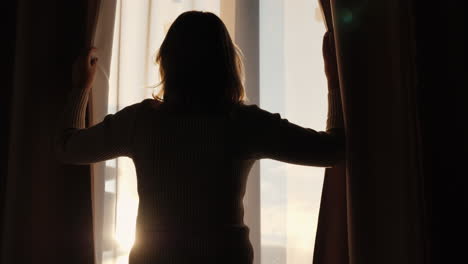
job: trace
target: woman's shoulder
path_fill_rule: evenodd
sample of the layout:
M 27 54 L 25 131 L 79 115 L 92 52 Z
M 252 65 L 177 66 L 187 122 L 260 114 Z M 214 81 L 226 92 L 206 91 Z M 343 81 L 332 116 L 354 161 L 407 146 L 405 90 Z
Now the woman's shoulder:
M 275 117 L 279 115 L 280 114 L 274 113 L 273 113 L 262 108 L 257 104 L 250 104 L 242 103 L 237 105 L 236 106 L 234 112 L 236 113 L 243 118 L 252 119 L 257 120 L 255 119 L 270 118 Z
M 157 108 L 161 106 L 162 104 L 162 102 L 153 98 L 145 98 L 147 99 L 143 99 L 140 103 L 142 107 Z
M 262 109 L 256 104 L 249 104 L 242 102 L 243 103 L 235 104 L 233 107 L 233 111 L 237 113 L 244 114 L 253 113 L 257 112 Z
M 231 105 L 233 107 L 229 107 L 230 111 L 230 117 L 239 119 L 255 121 L 256 120 L 268 118 L 275 118 L 278 114 L 270 112 L 262 108 L 257 104 L 253 104 L 242 102 L 237 104 Z M 153 112 L 157 110 L 162 113 L 164 108 L 169 108 L 169 106 L 165 107 L 165 104 L 161 101 L 152 98 L 148 98 L 143 100 L 139 103 L 140 107 L 147 109 Z

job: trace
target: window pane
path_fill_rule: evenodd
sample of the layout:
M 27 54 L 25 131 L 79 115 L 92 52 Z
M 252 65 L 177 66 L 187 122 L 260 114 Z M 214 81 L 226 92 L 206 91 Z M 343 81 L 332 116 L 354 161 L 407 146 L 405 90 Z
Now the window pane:
M 325 30 L 317 0 L 260 0 L 260 106 L 268 111 L 279 113 L 293 123 L 318 130 L 325 130 L 327 105 L 327 92 L 326 81 L 323 69 L 322 48 L 322 37 Z M 315 236 L 317 224 L 324 170 L 320 168 L 293 165 L 270 160 L 261 160 L 261 237 L 262 251 L 261 262 L 265 264 L 305 263 L 310 264 L 312 260 Z

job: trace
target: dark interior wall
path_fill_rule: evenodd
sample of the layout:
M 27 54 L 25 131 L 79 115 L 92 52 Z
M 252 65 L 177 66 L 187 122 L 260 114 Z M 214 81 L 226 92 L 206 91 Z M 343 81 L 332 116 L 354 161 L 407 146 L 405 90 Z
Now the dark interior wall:
M 17 1 L 9 1 L 6 3 L 2 4 L 3 15 L 1 17 L 3 30 L 2 31 L 2 42 L 3 52 L 1 63 L 3 86 L 0 98 L 0 120 L 2 129 L 0 135 L 0 157 L 4 157 L 0 159 L 0 227 L 4 226 L 3 225 L 4 213 L 4 202 L 6 182 L 6 177 L 8 169 L 8 150 L 10 129 L 10 113 L 13 82 L 14 56 L 15 52 L 16 32 L 16 21 Z M 0 238 L 2 228 L 0 228 Z M 0 252 L 0 260 L 1 258 L 1 250 Z
M 424 176 L 426 190 L 425 201 L 427 214 L 426 223 L 429 232 L 426 240 L 430 249 L 429 254 L 432 263 L 458 263 L 466 261 L 466 240 L 468 236 L 468 174 L 467 167 L 468 149 L 467 112 L 468 100 L 467 93 L 468 85 L 466 61 L 466 10 L 459 4 L 440 2 L 433 4 L 427 1 L 415 0 L 415 6 L 419 99 L 421 122 L 422 144 L 424 152 L 423 159 Z

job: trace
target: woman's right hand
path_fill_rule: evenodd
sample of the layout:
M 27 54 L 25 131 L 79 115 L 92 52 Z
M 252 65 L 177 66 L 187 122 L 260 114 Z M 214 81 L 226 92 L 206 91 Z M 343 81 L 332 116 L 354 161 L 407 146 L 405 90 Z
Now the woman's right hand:
M 93 85 L 96 73 L 98 58 L 96 55 L 97 51 L 97 48 L 93 47 L 87 51 L 86 55 L 82 55 L 77 57 L 72 67 L 72 80 L 73 86 L 79 89 L 90 89 Z
M 332 32 L 327 31 L 323 38 L 323 56 L 324 60 L 325 72 L 328 82 L 328 89 L 330 90 L 339 89 L 339 79 L 337 61 L 335 43 L 334 37 Z

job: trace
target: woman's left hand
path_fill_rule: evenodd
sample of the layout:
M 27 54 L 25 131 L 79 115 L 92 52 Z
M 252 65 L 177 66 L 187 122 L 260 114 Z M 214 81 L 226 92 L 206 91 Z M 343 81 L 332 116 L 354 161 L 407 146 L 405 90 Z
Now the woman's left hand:
M 96 70 L 98 58 L 96 55 L 97 49 L 98 48 L 92 47 L 87 52 L 86 56 L 80 55 L 75 61 L 73 65 L 72 71 L 72 80 L 74 87 L 81 89 L 90 89 L 93 85 L 95 77 Z
M 323 38 L 323 49 L 322 47 L 324 61 L 325 71 L 326 76 L 328 81 L 328 89 L 330 90 L 339 89 L 339 78 L 337 61 L 337 57 L 333 32 L 327 31 Z

